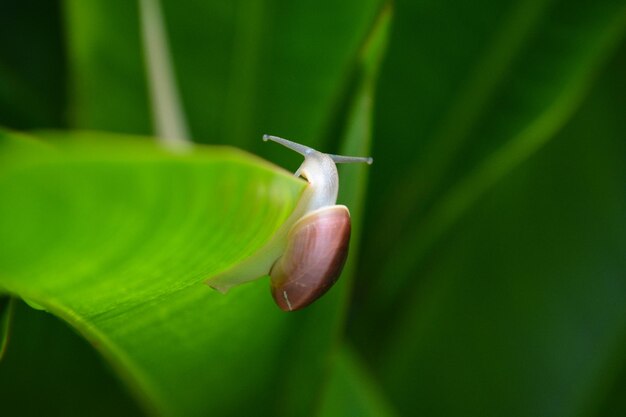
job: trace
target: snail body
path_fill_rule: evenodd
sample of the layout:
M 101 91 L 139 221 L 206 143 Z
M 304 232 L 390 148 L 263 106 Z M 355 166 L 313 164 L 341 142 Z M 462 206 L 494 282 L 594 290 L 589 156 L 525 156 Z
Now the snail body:
M 336 204 L 339 183 L 336 163 L 372 162 L 371 158 L 341 156 L 322 153 L 303 145 L 273 136 L 264 135 L 264 141 L 271 140 L 281 144 L 303 155 L 305 160 L 294 175 L 303 177 L 309 182 L 292 214 L 265 246 L 256 253 L 235 268 L 207 280 L 207 284 L 224 293 L 233 286 L 256 279 L 269 273 L 270 277 L 272 295 L 277 305 L 284 311 L 294 311 L 307 306 L 326 293 L 337 280 L 347 259 L 351 229 L 350 213 L 346 206 Z

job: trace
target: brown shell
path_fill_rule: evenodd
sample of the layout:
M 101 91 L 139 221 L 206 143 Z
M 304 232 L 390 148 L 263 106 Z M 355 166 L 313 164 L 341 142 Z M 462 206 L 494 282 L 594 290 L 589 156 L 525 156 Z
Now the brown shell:
M 270 273 L 271 279 L 271 289 L 274 300 L 283 311 L 294 311 L 307 306 L 327 292 L 338 279 L 347 258 L 351 229 L 350 215 L 346 206 L 340 205 L 334 205 L 316 210 L 306 215 L 295 224 L 289 233 L 287 249 L 283 255 L 274 265 Z

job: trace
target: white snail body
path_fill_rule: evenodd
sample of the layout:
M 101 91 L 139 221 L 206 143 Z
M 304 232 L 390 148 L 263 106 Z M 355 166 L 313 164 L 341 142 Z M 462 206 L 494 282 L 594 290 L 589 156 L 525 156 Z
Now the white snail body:
M 271 291 L 276 304 L 285 311 L 297 310 L 307 306 L 324 294 L 337 281 L 347 257 L 351 228 L 349 209 L 345 206 L 336 204 L 338 189 L 338 175 L 335 163 L 372 162 L 372 158 L 349 157 L 325 154 L 308 147 L 277 137 L 265 135 L 263 139 L 277 142 L 303 155 L 306 159 L 294 175 L 304 177 L 309 183 L 292 214 L 267 244 L 256 253 L 235 268 L 207 280 L 207 284 L 224 293 L 233 286 L 253 280 L 269 273 L 271 280 Z

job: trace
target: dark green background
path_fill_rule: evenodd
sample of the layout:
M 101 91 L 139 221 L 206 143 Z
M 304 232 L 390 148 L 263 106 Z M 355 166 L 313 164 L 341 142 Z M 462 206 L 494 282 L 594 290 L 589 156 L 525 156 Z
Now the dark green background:
M 371 171 L 359 257 L 347 319 L 340 338 L 359 359 L 372 392 L 398 416 L 626 416 L 626 148 L 626 2 L 619 0 L 395 1 L 391 38 L 377 87 Z M 165 0 L 163 6 L 169 28 L 180 88 L 193 137 L 200 142 L 236 145 L 262 155 L 292 170 L 298 160 L 260 142 L 261 133 L 275 133 L 337 153 L 345 101 L 351 90 L 350 62 L 381 4 L 376 1 L 328 1 L 180 2 Z M 79 128 L 151 134 L 151 123 L 141 57 L 131 52 L 138 41 L 136 4 L 130 1 L 0 1 L 0 125 L 14 129 Z M 19 303 L 16 309 L 10 343 L 0 368 L 0 406 L 12 415 L 137 415 L 139 411 L 103 360 L 62 322 Z M 332 379 L 338 392 L 351 395 L 345 384 Z M 306 395 L 308 388 L 304 382 L 292 390 Z M 331 416 L 340 409 L 330 406 L 321 410 Z

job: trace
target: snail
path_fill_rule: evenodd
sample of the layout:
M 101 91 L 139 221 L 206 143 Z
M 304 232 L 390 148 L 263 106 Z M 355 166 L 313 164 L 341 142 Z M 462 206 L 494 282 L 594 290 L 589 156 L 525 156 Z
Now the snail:
M 311 148 L 276 136 L 264 135 L 263 140 L 276 142 L 304 156 L 305 160 L 293 175 L 304 177 L 308 183 L 291 215 L 265 246 L 234 268 L 210 278 L 205 282 L 211 287 L 221 292 L 226 292 L 232 287 L 258 278 L 269 273 L 272 295 L 278 307 L 285 311 L 295 311 L 307 306 L 326 293 L 338 279 L 347 258 L 351 228 L 350 214 L 346 205 L 336 205 L 339 184 L 336 163 L 373 163 L 372 158 L 343 156 L 322 153 Z

